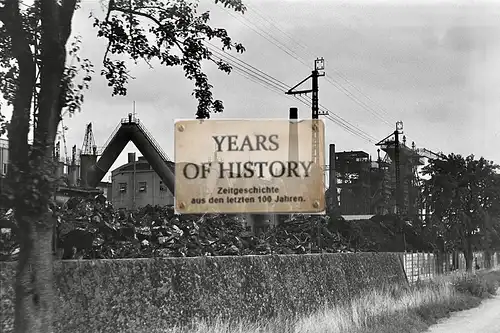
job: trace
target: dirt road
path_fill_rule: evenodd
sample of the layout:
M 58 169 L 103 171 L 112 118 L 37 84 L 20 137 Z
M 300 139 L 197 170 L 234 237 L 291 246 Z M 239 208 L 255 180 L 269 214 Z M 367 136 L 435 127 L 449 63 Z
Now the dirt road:
M 500 333 L 500 294 L 495 297 L 496 298 L 485 300 L 479 307 L 468 310 L 455 313 L 448 318 L 431 327 L 426 333 Z

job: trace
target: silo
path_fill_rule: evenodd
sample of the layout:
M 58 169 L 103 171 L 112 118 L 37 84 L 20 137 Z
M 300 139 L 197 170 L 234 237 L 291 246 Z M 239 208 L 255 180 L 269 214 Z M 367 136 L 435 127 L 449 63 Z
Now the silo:
M 83 154 L 81 155 L 80 156 L 80 174 L 81 182 L 80 186 L 83 187 L 89 187 L 88 182 L 91 170 L 94 168 L 97 161 L 97 155 L 91 155 Z

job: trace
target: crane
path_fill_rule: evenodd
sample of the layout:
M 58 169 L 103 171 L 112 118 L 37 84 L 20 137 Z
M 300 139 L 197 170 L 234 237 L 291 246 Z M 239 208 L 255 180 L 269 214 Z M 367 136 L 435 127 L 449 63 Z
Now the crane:
M 61 119 L 61 131 L 57 133 L 61 134 L 60 135 L 59 140 L 56 145 L 55 150 L 55 155 L 59 163 L 60 159 L 60 139 L 62 138 L 63 143 L 64 147 L 64 155 L 65 153 L 64 159 L 64 163 L 67 163 L 68 159 L 67 146 L 65 134 L 65 132 L 67 129 L 67 127 L 65 127 L 63 122 Z
M 65 134 L 65 132 L 68 128 L 64 126 L 63 120 L 61 119 L 62 134 L 64 149 L 65 159 L 65 163 L 69 162 L 68 161 L 68 155 L 67 144 Z
M 86 130 L 84 139 L 81 152 L 82 155 L 97 155 L 97 147 L 95 144 L 95 140 L 93 134 L 92 127 L 92 123 L 88 123 L 86 127 Z

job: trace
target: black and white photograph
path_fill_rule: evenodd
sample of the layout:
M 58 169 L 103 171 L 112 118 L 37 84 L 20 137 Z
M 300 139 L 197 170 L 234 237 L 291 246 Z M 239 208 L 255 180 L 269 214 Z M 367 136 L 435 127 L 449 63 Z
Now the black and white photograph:
M 0 333 L 500 333 L 500 148 L 500 0 L 0 0 Z

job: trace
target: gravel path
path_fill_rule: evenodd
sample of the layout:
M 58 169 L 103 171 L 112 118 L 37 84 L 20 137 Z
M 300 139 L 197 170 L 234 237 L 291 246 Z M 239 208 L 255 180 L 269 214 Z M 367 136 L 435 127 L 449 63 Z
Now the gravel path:
M 426 333 L 500 333 L 500 294 L 495 297 L 484 301 L 479 307 L 460 312 L 454 313 L 448 318 L 431 327 Z

